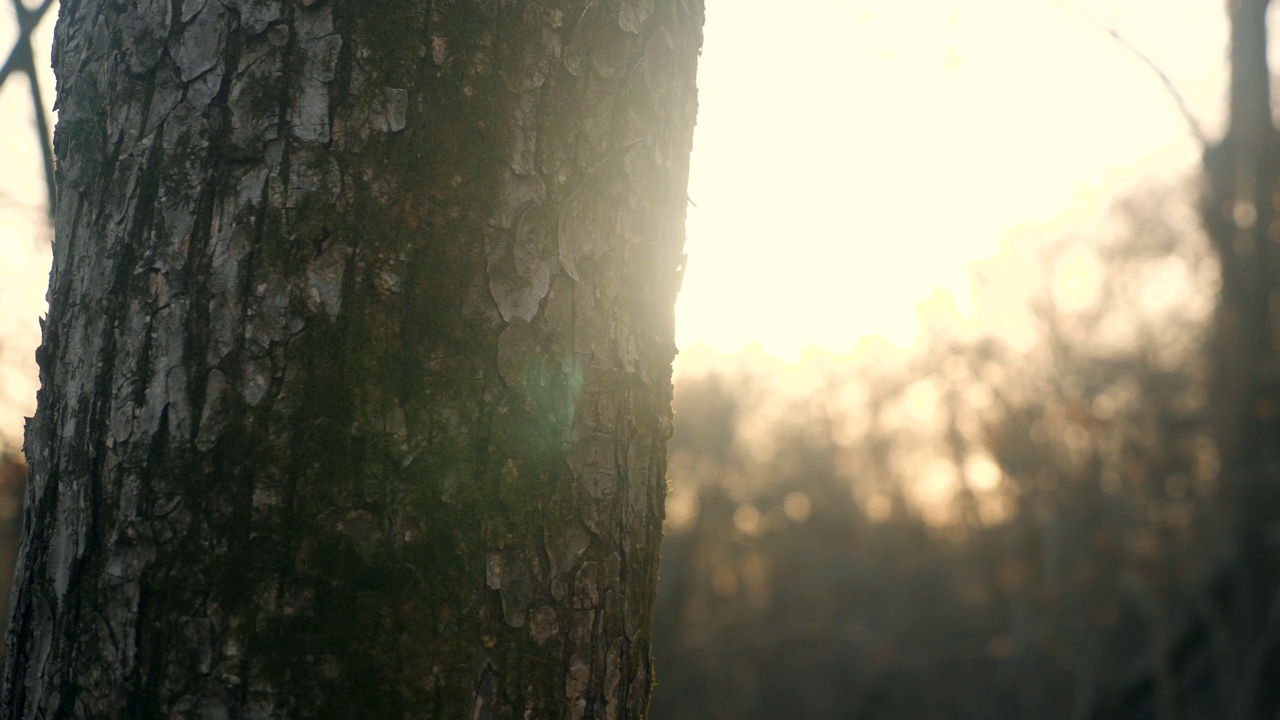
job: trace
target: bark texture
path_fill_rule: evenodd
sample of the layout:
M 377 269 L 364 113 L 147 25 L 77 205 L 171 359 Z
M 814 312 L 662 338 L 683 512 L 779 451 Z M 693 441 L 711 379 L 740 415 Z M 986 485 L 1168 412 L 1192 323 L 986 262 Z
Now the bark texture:
M 695 72 L 703 11 L 699 0 L 64 0 L 56 31 L 58 198 L 49 316 L 39 357 L 43 389 L 26 440 L 31 472 L 3 689 L 3 715 L 14 718 L 642 718 L 652 683 L 649 636 L 663 507 L 675 296 L 681 278 L 688 158 L 696 107 Z

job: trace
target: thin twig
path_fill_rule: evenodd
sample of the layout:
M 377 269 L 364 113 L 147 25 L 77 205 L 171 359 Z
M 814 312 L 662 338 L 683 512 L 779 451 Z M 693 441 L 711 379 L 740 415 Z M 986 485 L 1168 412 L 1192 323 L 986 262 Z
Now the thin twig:
M 55 198 L 54 165 L 51 146 L 51 138 L 35 65 L 31 37 L 44 15 L 53 4 L 53 0 L 46 0 L 36 8 L 29 8 L 20 0 L 11 0 L 19 27 L 18 36 L 4 64 L 0 69 L 0 87 L 14 71 L 27 74 L 35 121 L 35 127 L 41 149 L 46 183 L 49 217 L 53 215 Z
M 50 217 L 53 215 L 56 196 L 54 169 L 54 161 L 51 145 L 51 135 L 38 80 L 35 72 L 29 74 L 29 86 L 33 104 L 36 129 L 41 150 L 47 193 Z
M 1174 82 L 1162 68 L 1146 53 L 1122 36 L 1119 31 L 1097 20 L 1066 2 L 1059 0 L 1044 0 L 1073 22 L 1096 32 L 1101 32 L 1109 37 L 1123 50 L 1140 62 L 1158 78 L 1167 94 L 1173 101 L 1179 113 L 1187 124 L 1192 135 L 1204 150 L 1210 145 L 1200 123 L 1192 112 L 1184 97 Z

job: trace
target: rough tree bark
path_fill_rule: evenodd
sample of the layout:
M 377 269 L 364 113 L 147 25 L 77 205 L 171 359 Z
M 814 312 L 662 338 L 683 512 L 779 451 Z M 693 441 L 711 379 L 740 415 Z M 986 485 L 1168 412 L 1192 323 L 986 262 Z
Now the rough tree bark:
M 679 287 L 702 0 L 63 0 L 53 58 L 59 82 L 58 197 L 49 315 L 39 356 L 43 389 L 25 443 L 32 470 L 3 687 L 4 717 L 224 717 L 641 718 L 652 684 L 649 631 L 662 515 L 675 294 Z

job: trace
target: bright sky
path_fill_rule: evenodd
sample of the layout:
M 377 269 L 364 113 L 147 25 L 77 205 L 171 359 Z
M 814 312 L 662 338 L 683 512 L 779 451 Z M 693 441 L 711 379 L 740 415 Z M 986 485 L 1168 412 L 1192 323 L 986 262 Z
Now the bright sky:
M 1168 178 L 1196 164 L 1200 150 L 1156 75 L 1104 32 L 1112 28 L 1161 66 L 1211 133 L 1220 117 L 1225 78 L 1226 27 L 1224 0 L 794 0 L 783 7 L 771 0 L 708 0 L 705 44 L 699 70 L 700 110 L 692 164 L 687 250 L 690 259 L 677 309 L 679 347 L 704 344 L 726 354 L 752 342 L 785 359 L 796 359 L 809 344 L 846 353 L 866 334 L 881 334 L 902 348 L 916 339 L 917 303 L 932 295 L 934 305 L 952 302 L 979 327 L 1012 322 L 991 314 L 972 318 L 967 262 L 1000 253 L 1002 236 L 1020 225 L 1037 224 L 1051 231 L 1094 219 L 1109 195 L 1132 184 L 1136 170 Z
M 881 334 L 902 348 L 914 342 L 921 300 L 971 313 L 967 262 L 1001 253 L 1001 239 L 1020 226 L 1062 229 L 1094 217 L 1109 194 L 1132 184 L 1135 168 L 1166 177 L 1194 165 L 1199 154 L 1180 115 L 1154 74 L 1103 32 L 1112 27 L 1162 66 L 1212 133 L 1222 113 L 1225 70 L 1224 0 L 796 0 L 707 0 L 706 40 L 699 71 L 701 97 L 690 190 L 688 266 L 677 310 L 679 347 L 703 344 L 726 354 L 753 342 L 781 358 L 795 360 L 808 345 L 846 353 L 866 334 Z M 22 415 L 32 412 L 35 388 L 32 361 L 48 268 L 47 242 L 40 232 L 43 190 L 26 85 L 17 75 L 0 91 L 0 162 L 0 389 L 0 437 L 19 437 Z M 1010 320 L 980 305 L 972 325 L 998 329 Z M 38 34 L 37 58 L 44 64 L 51 33 L 52 11 Z M 12 18 L 0 15 L 0 40 L 6 53 L 14 33 Z M 993 292 L 1017 305 L 1018 287 Z M 46 105 L 52 101 L 53 77 L 45 72 Z
M 34 351 L 41 338 L 37 318 L 45 312 L 44 297 L 48 278 L 50 255 L 45 203 L 46 197 L 41 158 L 33 123 L 33 111 L 26 76 L 14 73 L 0 91 L 0 447 L 20 445 L 24 417 L 34 413 L 37 386 Z M 47 66 L 56 7 L 48 12 L 37 33 L 35 49 L 37 67 Z M 0 63 L 6 57 L 16 36 L 16 23 L 8 7 L 0 11 Z M 52 105 L 54 84 L 51 69 L 46 68 L 41 79 L 46 106 Z

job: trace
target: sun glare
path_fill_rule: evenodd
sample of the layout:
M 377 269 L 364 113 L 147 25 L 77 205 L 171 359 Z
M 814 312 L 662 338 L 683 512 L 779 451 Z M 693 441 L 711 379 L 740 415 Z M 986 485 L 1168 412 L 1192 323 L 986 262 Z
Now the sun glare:
M 804 0 L 783 10 L 766 0 L 709 0 L 699 80 L 700 110 L 692 162 L 687 247 L 690 260 L 677 310 L 679 343 L 733 352 L 752 342 L 782 359 L 797 360 L 808 345 L 849 353 L 864 335 L 881 335 L 899 349 L 913 345 L 926 307 L 945 297 L 958 318 L 992 329 L 1014 321 L 975 317 L 974 293 L 1000 294 L 1000 288 L 974 288 L 969 265 L 975 261 L 1018 263 L 1029 253 L 999 254 L 1011 228 L 1032 224 L 1051 235 L 1096 217 L 1106 200 L 1140 175 L 1171 176 L 1193 166 L 1198 148 L 1175 104 L 1151 69 L 1106 32 L 1114 28 L 1172 78 L 1201 123 L 1214 127 L 1222 94 L 1224 32 L 1220 3 L 1202 0 L 1065 3 L 1057 0 L 932 0 L 907 4 L 885 0 Z M 1062 281 L 1062 290 L 1078 302 L 1088 295 L 1088 270 L 1081 265 Z M 1029 264 L 1001 274 L 1010 277 L 1034 270 Z

